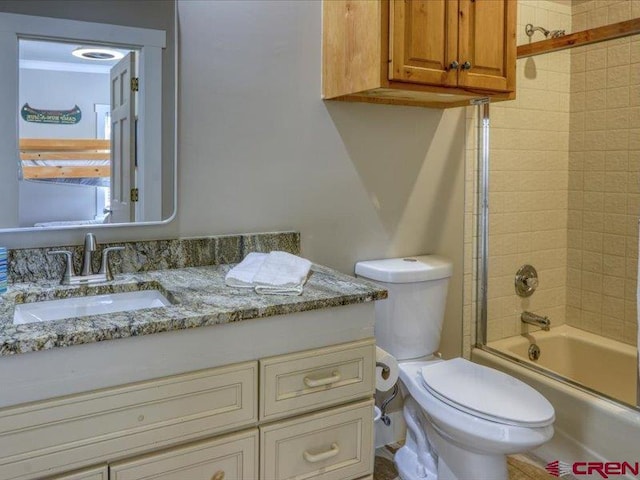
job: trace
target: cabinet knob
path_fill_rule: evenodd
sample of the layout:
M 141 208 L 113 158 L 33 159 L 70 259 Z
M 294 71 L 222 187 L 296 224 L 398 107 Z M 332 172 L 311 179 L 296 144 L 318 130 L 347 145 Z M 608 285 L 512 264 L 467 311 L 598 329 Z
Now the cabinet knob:
M 461 65 L 461 69 L 464 70 L 470 70 L 472 67 L 471 63 L 468 61 L 465 62 L 465 63 Z
M 211 480 L 224 480 L 225 474 L 225 472 L 223 471 L 217 471 L 211 478 Z
M 455 61 L 451 62 L 449 66 L 451 70 L 457 70 L 459 68 L 459 64 L 458 61 L 454 60 Z

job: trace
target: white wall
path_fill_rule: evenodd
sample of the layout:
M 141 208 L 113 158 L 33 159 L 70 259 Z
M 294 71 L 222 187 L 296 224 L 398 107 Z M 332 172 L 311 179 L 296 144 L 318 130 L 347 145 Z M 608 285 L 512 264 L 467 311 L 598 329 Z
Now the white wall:
M 464 117 L 462 109 L 445 110 L 321 101 L 321 1 L 187 1 L 179 2 L 180 39 L 179 95 L 178 218 L 167 226 L 106 229 L 98 231 L 98 241 L 157 238 L 293 229 L 302 232 L 302 253 L 313 260 L 352 274 L 356 260 L 436 252 L 454 259 L 455 274 L 450 287 L 443 344 L 445 355 L 459 355 L 461 338 L 464 183 Z M 81 242 L 83 231 L 30 234 L 0 234 L 0 243 L 11 247 Z
M 109 74 L 43 70 L 20 68 L 19 98 L 19 109 L 27 102 L 32 108 L 50 110 L 71 110 L 76 104 L 80 107 L 82 115 L 81 121 L 73 125 L 48 124 L 27 122 L 20 116 L 19 121 L 20 138 L 96 138 L 96 116 L 94 112 L 94 104 L 110 104 Z

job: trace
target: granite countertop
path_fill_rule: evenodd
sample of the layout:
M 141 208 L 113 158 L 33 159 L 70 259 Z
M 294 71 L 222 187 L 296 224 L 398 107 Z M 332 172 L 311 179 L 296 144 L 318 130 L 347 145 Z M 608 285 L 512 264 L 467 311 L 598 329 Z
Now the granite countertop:
M 314 265 L 302 296 L 260 295 L 249 289 L 226 287 L 224 277 L 233 265 L 209 266 L 120 274 L 114 281 L 90 286 L 63 286 L 54 281 L 11 284 L 8 293 L 0 295 L 0 355 L 9 355 L 169 331 L 228 323 L 271 316 L 373 301 L 386 298 L 387 292 L 375 284 L 345 275 L 326 267 Z M 14 306 L 18 304 L 72 297 L 125 292 L 138 290 L 159 290 L 173 305 L 164 307 L 18 325 L 13 324 Z

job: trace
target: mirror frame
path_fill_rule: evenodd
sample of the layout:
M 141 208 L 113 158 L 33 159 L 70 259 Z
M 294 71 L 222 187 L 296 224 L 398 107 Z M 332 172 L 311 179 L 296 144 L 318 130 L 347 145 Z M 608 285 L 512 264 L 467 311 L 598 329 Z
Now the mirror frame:
M 18 55 L 18 39 L 22 37 L 37 39 L 97 43 L 108 45 L 138 47 L 142 50 L 156 48 L 163 49 L 166 44 L 166 31 L 145 28 L 75 20 L 0 12 L 0 37 L 7 34 L 15 36 L 16 43 L 15 58 L 16 66 Z M 128 227 L 138 227 L 158 225 L 165 225 L 175 220 L 177 215 L 178 175 L 178 81 L 178 30 L 177 1 L 174 5 L 174 78 L 173 99 L 174 103 L 173 122 L 173 162 L 173 210 L 170 216 L 164 220 L 124 223 L 58 226 L 48 227 L 0 227 L 0 233 L 43 232 L 74 230 Z M 11 148 L 11 157 L 18 161 L 18 116 L 15 112 L 15 130 L 14 141 L 7 144 L 7 150 Z M 18 81 L 17 72 L 10 72 L 11 78 L 6 89 L 17 98 Z M 114 36 L 114 30 L 119 34 Z

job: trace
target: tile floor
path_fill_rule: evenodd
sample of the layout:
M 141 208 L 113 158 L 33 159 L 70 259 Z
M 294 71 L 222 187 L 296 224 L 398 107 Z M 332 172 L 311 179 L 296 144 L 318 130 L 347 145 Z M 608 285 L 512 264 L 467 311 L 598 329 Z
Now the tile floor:
M 543 467 L 535 465 L 529 459 L 518 455 L 508 457 L 509 480 L 547 480 L 556 478 L 547 473 Z M 400 446 L 388 446 L 387 450 L 379 449 L 376 453 L 374 471 L 374 480 L 400 480 L 396 469 L 392 460 L 393 452 Z

